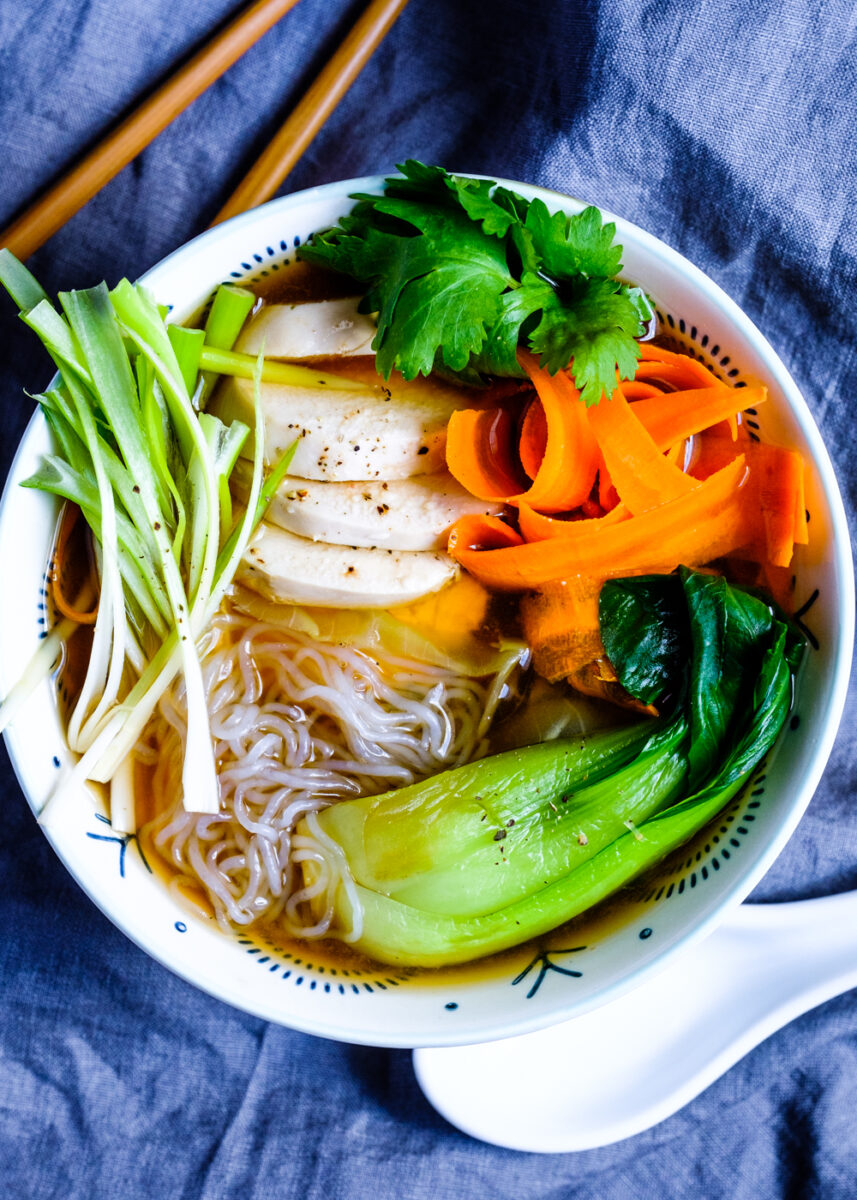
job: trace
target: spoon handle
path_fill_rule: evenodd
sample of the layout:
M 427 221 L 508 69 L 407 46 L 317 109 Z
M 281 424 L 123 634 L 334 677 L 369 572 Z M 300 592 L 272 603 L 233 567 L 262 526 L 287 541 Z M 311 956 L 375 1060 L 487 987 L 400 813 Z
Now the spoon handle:
M 743 905 L 724 923 L 722 943 L 718 931 L 713 940 L 714 954 L 727 956 L 727 962 L 741 962 L 750 979 L 758 982 L 753 989 L 759 1000 L 753 1005 L 767 1029 L 752 1045 L 800 1014 L 857 984 L 857 891 L 808 901 L 763 905 Z
M 741 905 L 705 942 L 693 947 L 641 986 L 606 1005 L 556 1027 L 493 1044 L 414 1052 L 417 1078 L 431 1103 L 451 1122 L 476 1137 L 518 1150 L 550 1152 L 595 1148 L 634 1135 L 674 1114 L 773 1032 L 802 1013 L 857 984 L 857 892 L 814 900 L 772 905 Z

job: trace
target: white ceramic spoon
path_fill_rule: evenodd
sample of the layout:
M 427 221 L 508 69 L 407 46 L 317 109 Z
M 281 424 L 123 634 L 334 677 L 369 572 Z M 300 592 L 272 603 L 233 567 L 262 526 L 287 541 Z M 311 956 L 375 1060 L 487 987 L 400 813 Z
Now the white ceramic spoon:
M 413 1059 L 417 1078 L 427 1098 L 448 1121 L 476 1138 L 508 1148 L 538 1152 L 565 1152 L 600 1147 L 637 1134 L 674 1114 L 778 1028 L 822 1002 L 857 985 L 857 892 L 814 900 L 774 905 L 742 905 L 709 937 L 645 983 L 611 1003 L 561 1025 L 511 1039 L 465 1047 L 415 1050 Z

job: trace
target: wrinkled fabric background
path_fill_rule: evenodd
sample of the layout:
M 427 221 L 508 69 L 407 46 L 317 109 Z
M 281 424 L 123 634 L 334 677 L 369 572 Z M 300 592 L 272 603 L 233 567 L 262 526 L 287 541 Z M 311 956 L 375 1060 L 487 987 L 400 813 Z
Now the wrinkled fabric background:
M 857 1001 L 853 992 L 829 1003 L 775 1035 L 677 1116 L 626 1143 L 588 1153 L 539 1157 L 490 1148 L 454 1131 L 423 1101 L 406 1053 L 344 1047 L 262 1023 L 205 996 L 155 964 L 111 926 L 66 874 L 38 830 L 3 753 L 0 763 L 0 1192 L 11 1198 L 192 1197 L 361 1197 L 706 1198 L 844 1198 L 857 1196 Z M 857 273 L 855 13 L 848 0 L 602 0 L 414 0 L 285 186 L 290 189 L 389 169 L 407 155 L 465 170 L 531 181 L 586 198 L 637 222 L 684 253 L 726 289 L 767 335 L 797 380 L 826 436 L 852 518 L 857 494 L 853 431 L 857 380 Z M 204 228 L 361 9 L 359 0 L 305 0 L 36 255 L 31 264 L 48 291 L 134 276 Z M 228 0 L 0 0 L 0 226 L 240 5 Z M 754 895 L 757 900 L 801 899 L 857 886 L 856 743 L 852 703 L 821 786 L 795 836 Z M 0 309 L 1 478 L 32 408 L 21 392 L 45 384 L 49 367 L 3 298 Z

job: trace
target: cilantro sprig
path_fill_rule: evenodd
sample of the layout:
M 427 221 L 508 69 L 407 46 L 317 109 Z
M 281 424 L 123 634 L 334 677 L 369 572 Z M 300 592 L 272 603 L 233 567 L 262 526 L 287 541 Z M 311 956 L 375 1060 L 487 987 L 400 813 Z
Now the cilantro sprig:
M 457 176 L 410 159 L 399 167 L 402 176 L 385 179 L 384 195 L 357 194 L 355 208 L 334 227 L 316 234 L 298 253 L 302 259 L 349 275 L 366 287 L 361 311 L 378 313 L 378 332 L 373 342 L 379 371 L 387 378 L 395 368 L 409 379 L 436 369 L 475 385 L 490 376 L 522 376 L 516 353 L 520 344 L 529 347 L 551 373 L 569 367 L 585 403 L 590 406 L 615 390 L 616 378 L 632 379 L 639 356 L 637 341 L 652 313 L 643 291 L 618 281 L 623 247 L 614 243 L 616 229 L 592 206 L 573 216 L 550 211 L 541 199 L 529 200 L 489 180 Z

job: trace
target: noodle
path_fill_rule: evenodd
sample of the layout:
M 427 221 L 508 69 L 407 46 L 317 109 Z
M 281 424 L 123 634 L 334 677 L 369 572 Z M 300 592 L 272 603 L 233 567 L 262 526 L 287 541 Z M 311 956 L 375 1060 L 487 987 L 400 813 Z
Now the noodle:
M 347 942 L 359 938 L 362 918 L 357 893 L 341 850 L 320 830 L 312 815 L 338 800 L 403 786 L 485 754 L 487 732 L 518 660 L 512 655 L 503 671 L 483 680 L 425 663 L 313 640 L 310 636 L 227 608 L 218 614 L 202 648 L 203 667 L 220 787 L 220 813 L 212 816 L 185 812 L 181 802 L 181 777 L 186 721 L 184 686 L 180 678 L 162 698 L 137 751 L 139 760 L 149 765 L 157 815 L 145 829 L 157 849 L 180 875 L 173 885 L 179 895 L 183 882 L 203 887 L 222 928 L 274 921 L 289 935 L 307 938 L 335 934 Z M 353 915 L 351 930 L 331 930 L 334 895 L 343 886 Z M 295 824 L 306 816 L 309 834 L 295 834 Z M 301 865 L 310 862 L 314 867 L 305 879 Z

